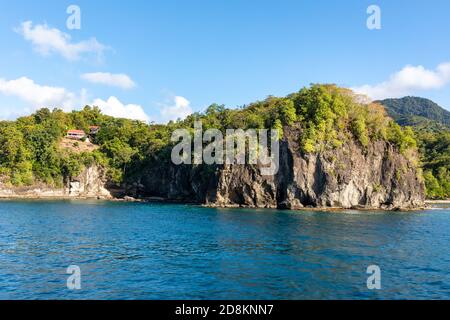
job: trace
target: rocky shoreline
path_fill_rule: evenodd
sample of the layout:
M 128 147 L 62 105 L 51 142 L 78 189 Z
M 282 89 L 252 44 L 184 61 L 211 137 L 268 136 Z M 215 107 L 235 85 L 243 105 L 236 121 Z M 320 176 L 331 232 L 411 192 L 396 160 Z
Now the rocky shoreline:
M 426 207 L 424 184 L 415 162 L 415 155 L 403 155 L 390 144 L 384 141 L 378 141 L 369 145 L 364 149 L 354 141 L 348 141 L 340 148 L 312 154 L 302 154 L 297 139 L 302 133 L 300 128 L 286 127 L 280 145 L 280 160 L 277 174 L 269 176 L 262 175 L 260 165 L 174 165 L 170 161 L 150 163 L 134 177 L 126 186 L 116 187 L 108 184 L 105 171 L 102 167 L 94 165 L 87 168 L 76 177 L 71 178 L 60 188 L 53 188 L 43 185 L 15 188 L 0 184 L 0 199 L 97 199 L 117 201 L 143 202 L 186 203 L 221 208 L 265 208 L 295 210 L 385 210 L 389 211 L 404 210 L 419 210 Z
M 229 207 L 272 208 L 298 210 L 314 208 L 339 208 L 348 209 L 352 208 L 382 210 L 402 210 L 419 209 L 425 207 L 425 189 L 423 180 L 416 164 L 416 154 L 403 155 L 391 144 L 385 141 L 376 141 L 363 148 L 355 141 L 349 140 L 339 148 L 310 154 L 303 154 L 297 138 L 303 133 L 299 127 L 285 127 L 280 147 L 279 168 L 277 174 L 270 176 L 262 175 L 260 165 L 222 165 L 212 166 L 200 165 L 196 166 L 188 165 L 176 166 L 167 162 L 156 162 L 148 165 L 136 178 L 136 183 L 140 187 L 129 194 L 138 197 L 156 196 L 171 200 L 186 201 L 194 201 L 212 207 Z
M 99 166 L 94 165 L 84 169 L 77 177 L 72 178 L 64 183 L 64 185 L 60 187 L 53 187 L 40 183 L 30 186 L 16 187 L 0 183 L 0 199 L 85 199 L 110 199 L 114 198 L 110 191 L 107 189 L 106 184 L 105 171 Z
M 20 200 L 39 201 L 67 201 L 71 200 L 78 201 L 105 201 L 131 203 L 149 203 L 172 204 L 177 204 L 196 205 L 208 208 L 213 208 L 230 209 L 234 208 L 239 209 L 267 209 L 278 210 L 280 209 L 285 210 L 284 208 L 270 207 L 260 207 L 241 205 L 225 205 L 203 204 L 196 202 L 188 202 L 179 200 L 159 198 L 160 197 L 139 198 L 125 197 L 121 198 L 107 197 L 91 197 L 87 196 L 81 197 L 59 196 L 12 196 L 8 197 L 0 194 L 0 201 L 16 201 Z M 450 204 L 450 201 L 426 201 L 424 206 L 415 208 L 400 208 L 386 209 L 360 206 L 356 206 L 347 208 L 343 207 L 315 207 L 309 206 L 296 209 L 289 209 L 292 211 L 315 211 L 340 212 L 350 210 L 371 212 L 372 211 L 400 211 L 404 212 L 419 211 L 427 209 L 433 204 Z
M 427 205 L 432 205 L 439 204 L 450 205 L 450 199 L 446 199 L 448 200 L 426 200 L 425 203 Z

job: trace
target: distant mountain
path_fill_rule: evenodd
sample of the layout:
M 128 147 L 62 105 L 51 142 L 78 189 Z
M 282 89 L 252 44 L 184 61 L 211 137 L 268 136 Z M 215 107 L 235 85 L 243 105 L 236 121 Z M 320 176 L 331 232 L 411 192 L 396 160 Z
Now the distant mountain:
M 430 129 L 440 130 L 443 126 L 450 127 L 450 112 L 441 107 L 433 101 L 424 98 L 407 96 L 399 99 L 388 99 L 377 101 L 386 107 L 388 114 L 401 125 L 406 125 L 418 127 L 427 127 Z

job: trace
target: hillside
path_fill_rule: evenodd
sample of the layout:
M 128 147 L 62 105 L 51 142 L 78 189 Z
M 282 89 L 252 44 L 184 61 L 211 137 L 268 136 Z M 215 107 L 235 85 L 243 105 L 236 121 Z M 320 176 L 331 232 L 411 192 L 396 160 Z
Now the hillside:
M 179 201 L 194 201 L 211 205 L 297 208 L 305 206 L 320 207 L 359 207 L 392 209 L 418 207 L 423 201 L 423 186 L 421 174 L 417 167 L 417 146 L 410 128 L 403 129 L 386 115 L 383 107 L 377 104 L 362 104 L 350 90 L 330 85 L 314 85 L 285 97 L 270 97 L 239 109 L 230 109 L 213 103 L 204 113 L 195 113 L 183 120 L 162 125 L 149 125 L 142 122 L 104 116 L 98 108 L 88 106 L 80 111 L 65 113 L 60 110 L 41 109 L 36 113 L 13 122 L 0 122 L 0 185 L 14 187 L 27 186 L 43 183 L 56 186 L 67 185 L 84 170 L 95 164 L 104 168 L 109 188 L 122 188 L 123 194 L 138 197 L 156 196 Z M 176 129 L 187 129 L 191 135 L 196 121 L 202 121 L 203 129 L 215 128 L 225 133 L 226 129 L 248 129 L 275 128 L 280 144 L 280 170 L 270 178 L 262 176 L 260 165 L 187 165 L 175 166 L 171 161 L 171 152 L 175 144 L 170 138 Z M 90 125 L 101 127 L 93 142 L 96 146 L 92 151 L 66 149 L 63 153 L 59 149 L 68 129 L 89 130 Z
M 100 148 L 96 145 L 90 142 L 89 139 L 85 141 L 76 141 L 66 138 L 62 138 L 58 146 L 61 151 L 62 152 L 66 152 L 79 154 L 86 153 L 90 153 Z
M 378 102 L 386 107 L 388 114 L 401 125 L 421 125 L 421 121 L 425 125 L 434 125 L 433 123 L 426 120 L 431 120 L 439 124 L 441 124 L 450 128 L 450 112 L 440 106 L 434 102 L 428 99 L 417 97 L 409 97 L 411 96 L 398 99 L 386 99 Z
M 410 126 L 413 128 L 418 145 L 423 169 L 427 192 L 427 197 L 433 199 L 446 199 L 450 198 L 450 113 L 432 101 L 427 99 L 414 97 L 406 97 L 401 99 L 388 99 L 378 102 L 384 105 L 389 115 L 395 119 L 397 123 L 403 126 Z

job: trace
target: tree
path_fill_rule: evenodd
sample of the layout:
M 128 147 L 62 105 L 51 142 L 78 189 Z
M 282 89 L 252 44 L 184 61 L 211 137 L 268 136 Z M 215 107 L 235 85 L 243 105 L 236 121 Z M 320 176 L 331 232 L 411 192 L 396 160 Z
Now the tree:
M 118 138 L 116 137 L 110 141 L 106 142 L 103 146 L 101 150 L 107 155 L 110 160 L 110 164 L 113 168 L 118 169 L 122 169 L 122 173 L 120 177 L 117 173 L 116 174 L 116 179 L 119 178 L 121 179 L 114 181 L 118 183 L 122 181 L 126 174 L 126 169 L 127 165 L 131 162 L 132 158 L 136 153 L 136 150 L 131 147 L 126 143 L 125 143 Z
M 291 125 L 295 122 L 297 121 L 297 117 L 296 110 L 294 103 L 292 100 L 285 100 L 280 109 L 281 116 L 283 123 L 290 126 Z
M 276 130 L 277 132 L 277 137 L 280 141 L 283 137 L 283 126 L 281 120 L 277 119 L 276 119 L 274 123 L 273 130 Z
M 439 182 L 434 176 L 431 171 L 427 171 L 424 173 L 424 177 L 426 188 L 427 197 L 433 199 L 439 199 L 443 198 L 444 194 L 444 193 L 441 186 L 440 186 Z

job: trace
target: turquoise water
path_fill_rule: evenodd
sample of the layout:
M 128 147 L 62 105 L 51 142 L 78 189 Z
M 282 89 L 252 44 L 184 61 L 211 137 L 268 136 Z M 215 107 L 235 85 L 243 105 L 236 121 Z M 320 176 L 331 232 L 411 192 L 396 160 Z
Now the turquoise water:
M 230 209 L 215 209 L 181 205 L 69 201 L 63 202 L 7 202 L 0 202 L 0 299 L 304 299 L 450 299 L 450 210 L 445 208 L 409 213 L 358 212 L 334 213 L 303 211 L 294 212 L 270 210 Z M 366 270 L 369 265 L 378 265 L 381 270 L 381 290 L 368 290 L 366 283 L 367 277 Z M 81 268 L 81 290 L 68 290 L 66 269 L 71 264 Z

